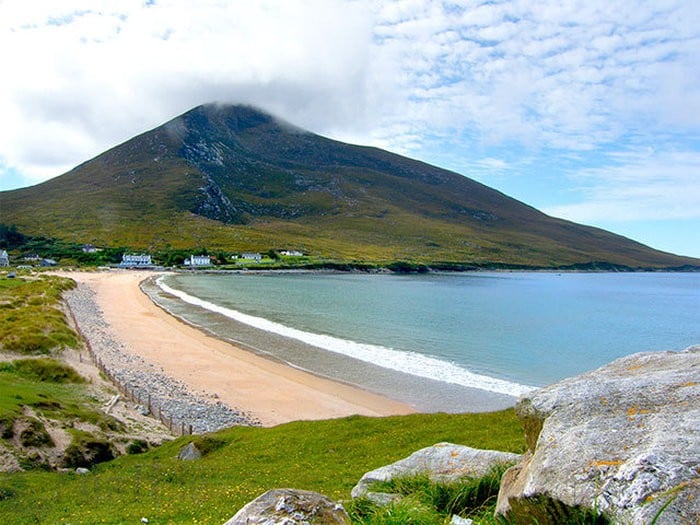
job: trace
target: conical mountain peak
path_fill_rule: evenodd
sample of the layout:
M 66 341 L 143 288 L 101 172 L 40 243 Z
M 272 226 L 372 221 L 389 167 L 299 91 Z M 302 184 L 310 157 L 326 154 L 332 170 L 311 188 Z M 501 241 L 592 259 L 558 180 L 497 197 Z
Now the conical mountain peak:
M 297 128 L 264 111 L 248 105 L 206 104 L 195 108 L 92 159 L 61 176 L 33 188 L 0 193 L 0 222 L 17 225 L 22 231 L 93 244 L 155 248 L 204 246 L 229 251 L 264 250 L 291 247 L 322 256 L 344 259 L 442 261 L 513 266 L 622 265 L 633 267 L 673 267 L 699 264 L 695 259 L 675 257 L 604 231 L 553 218 L 462 175 L 374 148 L 345 144 Z

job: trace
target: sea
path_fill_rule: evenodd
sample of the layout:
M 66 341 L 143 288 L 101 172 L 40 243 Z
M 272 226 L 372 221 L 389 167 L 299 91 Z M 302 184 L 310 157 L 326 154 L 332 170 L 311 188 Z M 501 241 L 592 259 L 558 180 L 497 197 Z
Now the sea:
M 454 412 L 489 410 L 512 406 L 517 397 L 529 391 L 596 368 L 622 356 L 645 351 L 680 350 L 700 342 L 700 273 L 608 273 L 486 272 L 414 274 L 294 272 L 247 272 L 229 273 L 181 273 L 162 276 L 143 287 L 161 307 L 193 325 L 254 352 L 310 372 L 361 387 L 410 404 L 419 410 Z

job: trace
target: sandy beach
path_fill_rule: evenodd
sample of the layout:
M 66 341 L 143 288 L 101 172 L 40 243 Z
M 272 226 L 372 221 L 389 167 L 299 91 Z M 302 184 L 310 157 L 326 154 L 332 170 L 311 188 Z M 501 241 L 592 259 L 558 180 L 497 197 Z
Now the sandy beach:
M 182 383 L 191 391 L 213 397 L 232 408 L 246 412 L 266 426 L 270 426 L 295 420 L 336 418 L 356 414 L 372 416 L 386 416 L 415 412 L 410 406 L 364 390 L 317 376 L 262 357 L 211 336 L 184 323 L 155 305 L 139 288 L 139 282 L 154 274 L 144 271 L 111 270 L 100 272 L 70 272 L 63 275 L 90 287 L 112 337 L 119 341 L 123 350 L 141 358 L 159 368 L 168 376 Z

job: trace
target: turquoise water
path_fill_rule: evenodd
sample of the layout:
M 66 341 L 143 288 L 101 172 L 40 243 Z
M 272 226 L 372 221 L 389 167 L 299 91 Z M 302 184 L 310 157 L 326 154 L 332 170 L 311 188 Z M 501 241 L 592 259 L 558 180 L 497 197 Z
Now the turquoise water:
M 435 381 L 514 396 L 524 393 L 528 387 L 544 385 L 597 367 L 623 355 L 650 350 L 679 350 L 700 342 L 700 274 L 694 273 L 476 273 L 414 275 L 289 273 L 181 274 L 166 277 L 162 282 L 191 303 L 189 312 L 201 307 L 219 317 L 196 320 L 217 331 L 227 327 L 220 317 L 320 349 L 326 354 L 344 356 L 337 368 L 349 369 L 348 357 L 393 371 Z M 293 364 L 294 359 L 279 342 L 262 350 Z M 322 374 L 333 376 L 334 364 L 327 364 Z M 297 365 L 313 369 L 313 361 Z

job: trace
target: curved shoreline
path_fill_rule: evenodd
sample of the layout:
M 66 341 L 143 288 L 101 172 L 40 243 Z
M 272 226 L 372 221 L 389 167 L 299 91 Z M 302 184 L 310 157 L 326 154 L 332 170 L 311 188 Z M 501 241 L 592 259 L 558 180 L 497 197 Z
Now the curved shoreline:
M 385 416 L 416 412 L 409 405 L 342 383 L 327 379 L 257 355 L 218 338 L 211 336 L 171 315 L 158 306 L 140 289 L 139 284 L 155 272 L 123 270 L 111 270 L 106 272 L 68 272 L 61 274 L 89 287 L 94 293 L 94 299 L 101 312 L 94 312 L 94 320 L 106 323 L 104 328 L 119 345 L 122 352 L 145 361 L 192 393 L 201 393 L 201 397 L 213 399 L 267 426 L 303 419 L 325 419 L 352 415 Z M 83 325 L 92 322 L 84 317 L 79 321 L 82 331 L 86 331 Z

